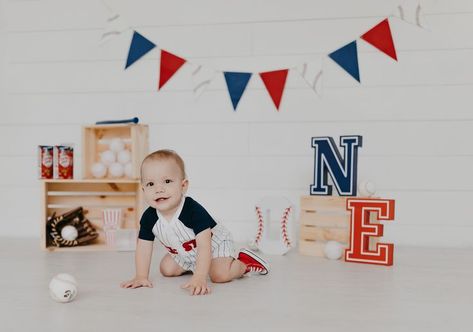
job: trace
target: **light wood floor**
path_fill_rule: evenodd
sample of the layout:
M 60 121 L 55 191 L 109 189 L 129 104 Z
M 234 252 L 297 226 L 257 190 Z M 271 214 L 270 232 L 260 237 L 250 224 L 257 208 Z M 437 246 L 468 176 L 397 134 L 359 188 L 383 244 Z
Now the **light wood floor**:
M 0 240 L 1 291 L 0 304 L 0 331 L 191 331 L 416 331 L 473 331 L 473 249 L 457 249 L 395 248 L 395 266 L 391 268 L 358 264 L 301 256 L 294 252 L 282 257 L 267 257 L 272 265 L 271 275 L 247 277 L 227 284 L 212 285 L 213 293 L 208 296 L 192 297 L 178 287 L 191 276 L 164 278 L 158 274 L 157 266 L 163 251 L 160 247 L 153 258 L 152 278 L 155 288 L 119 289 L 119 283 L 133 275 L 133 252 L 121 252 L 46 253 L 40 250 L 37 240 L 4 239 Z M 48 294 L 48 284 L 51 277 L 60 272 L 66 272 L 75 276 L 79 284 L 79 295 L 73 302 L 66 304 L 53 303 Z

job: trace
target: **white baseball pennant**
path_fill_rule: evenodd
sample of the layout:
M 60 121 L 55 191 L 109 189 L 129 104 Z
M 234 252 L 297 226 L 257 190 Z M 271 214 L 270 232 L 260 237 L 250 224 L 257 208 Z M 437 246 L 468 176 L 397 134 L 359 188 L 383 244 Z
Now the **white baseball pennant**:
M 191 74 L 193 89 L 193 94 L 196 99 L 200 97 L 200 96 L 210 84 L 215 76 L 216 72 L 215 70 L 205 67 L 201 65 L 193 65 L 193 69 Z
M 288 252 L 291 248 L 296 247 L 293 241 L 294 235 L 294 209 L 291 202 L 286 198 L 278 196 L 268 196 L 259 201 L 255 207 L 258 226 L 255 237 L 250 241 L 249 245 L 252 249 L 259 250 L 266 254 L 275 255 L 283 255 Z
M 307 62 L 297 66 L 296 70 L 306 82 L 309 86 L 317 95 L 322 96 L 322 77 L 323 73 L 322 66 L 322 60 L 321 58 L 317 61 Z
M 405 22 L 422 28 L 426 28 L 425 20 L 423 14 L 424 9 L 421 4 L 420 0 L 407 0 L 400 3 L 393 12 L 393 16 L 400 18 L 401 20 Z

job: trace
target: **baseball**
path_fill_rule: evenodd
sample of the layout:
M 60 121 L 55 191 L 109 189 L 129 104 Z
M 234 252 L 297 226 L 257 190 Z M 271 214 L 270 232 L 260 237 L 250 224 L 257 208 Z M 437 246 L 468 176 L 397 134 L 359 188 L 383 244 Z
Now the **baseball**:
M 77 293 L 77 283 L 74 277 L 68 274 L 64 273 L 60 273 L 53 277 L 49 284 L 49 289 L 51 298 L 56 301 L 62 303 L 66 303 L 72 301 L 76 297 Z
M 112 163 L 109 167 L 109 173 L 111 177 L 118 178 L 122 177 L 124 174 L 124 167 L 122 164 L 115 162 L 116 163 Z
M 343 247 L 339 242 L 335 241 L 329 241 L 325 244 L 324 248 L 324 252 L 326 257 L 331 260 L 336 260 L 340 259 L 343 253 Z
M 102 163 L 94 163 L 91 168 L 91 172 L 94 178 L 103 178 L 106 174 L 107 170 L 106 166 Z
M 373 196 L 376 192 L 376 187 L 374 183 L 370 181 L 361 181 L 358 187 L 358 192 L 359 196 L 368 197 L 369 197 Z
M 109 145 L 110 150 L 117 153 L 125 149 L 125 144 L 122 139 L 118 138 L 113 138 L 115 139 L 112 139 Z
M 118 162 L 124 165 L 131 161 L 131 154 L 129 150 L 123 150 L 119 152 L 118 151 L 117 158 Z
M 73 241 L 77 238 L 78 234 L 77 228 L 71 225 L 67 225 L 62 228 L 61 233 L 62 238 L 66 240 Z
M 114 152 L 110 150 L 108 150 L 101 153 L 100 156 L 101 161 L 104 165 L 109 166 L 116 161 L 116 157 Z
M 124 167 L 124 169 L 125 175 L 129 178 L 133 178 L 133 176 L 132 163 L 131 162 L 127 163 Z

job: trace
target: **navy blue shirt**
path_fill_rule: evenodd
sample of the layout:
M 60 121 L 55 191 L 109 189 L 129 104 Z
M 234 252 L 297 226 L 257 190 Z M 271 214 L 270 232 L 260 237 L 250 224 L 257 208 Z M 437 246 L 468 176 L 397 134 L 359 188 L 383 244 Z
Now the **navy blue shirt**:
M 215 221 L 205 209 L 197 202 L 190 197 L 186 197 L 181 211 L 179 215 L 178 220 L 184 224 L 184 226 L 193 230 L 195 236 L 201 232 L 209 228 L 211 229 L 217 225 Z M 159 219 L 156 209 L 151 207 L 148 207 L 143 214 L 140 221 L 140 228 L 138 238 L 144 240 L 153 241 L 155 237 L 155 233 L 153 232 L 153 228 Z

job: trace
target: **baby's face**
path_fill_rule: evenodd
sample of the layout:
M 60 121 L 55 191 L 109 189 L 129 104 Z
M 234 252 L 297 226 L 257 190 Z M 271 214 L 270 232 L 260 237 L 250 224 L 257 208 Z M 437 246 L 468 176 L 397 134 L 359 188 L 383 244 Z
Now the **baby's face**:
M 181 171 L 177 163 L 171 159 L 163 159 L 159 160 L 148 160 L 143 164 L 142 171 L 142 185 L 145 199 L 148 205 L 156 209 L 167 218 L 172 216 L 176 211 L 181 201 L 182 196 L 186 193 L 188 185 L 188 181 L 182 177 Z

